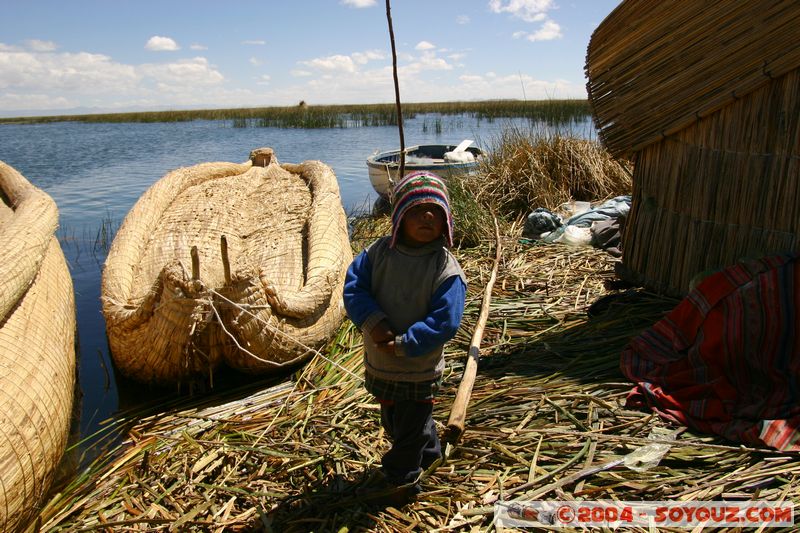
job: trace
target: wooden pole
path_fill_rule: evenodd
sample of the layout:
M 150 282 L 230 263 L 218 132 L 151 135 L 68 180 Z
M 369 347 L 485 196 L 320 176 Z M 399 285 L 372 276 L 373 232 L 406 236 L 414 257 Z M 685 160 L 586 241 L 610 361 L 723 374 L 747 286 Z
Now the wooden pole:
M 399 89 L 399 82 L 397 70 L 397 60 L 395 42 L 391 14 L 390 0 L 386 0 L 386 13 L 388 24 L 392 54 L 393 76 L 394 82 L 396 106 L 398 122 L 400 142 L 400 161 L 398 179 L 399 182 L 404 175 L 405 159 L 404 133 L 403 128 L 403 121 Z
M 227 240 L 225 235 L 221 235 L 221 255 L 223 266 L 224 278 L 225 284 L 230 284 L 231 282 L 230 264 L 229 262 Z
M 451 410 L 444 437 L 444 441 L 454 444 L 458 441 L 464 431 L 466 412 L 476 377 L 480 351 L 480 345 L 485 327 L 488 318 L 491 295 L 497 274 L 502 251 L 499 228 L 497 219 L 494 218 L 496 234 L 496 252 L 492 271 L 485 290 L 478 320 L 470 344 L 466 366 L 454 401 Z
M 200 275 L 199 258 L 199 254 L 197 246 L 192 246 L 190 251 L 192 268 L 192 280 L 198 280 Z

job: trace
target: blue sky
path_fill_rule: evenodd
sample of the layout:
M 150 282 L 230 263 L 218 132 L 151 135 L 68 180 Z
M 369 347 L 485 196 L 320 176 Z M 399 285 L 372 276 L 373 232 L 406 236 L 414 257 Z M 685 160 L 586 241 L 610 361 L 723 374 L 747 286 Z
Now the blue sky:
M 390 41 L 384 0 L 159 0 L 0 0 L 0 116 L 17 116 L 26 114 L 294 105 L 303 100 L 310 104 L 338 104 L 394 102 Z M 391 8 L 398 58 L 401 100 L 407 102 L 500 99 L 586 98 L 584 66 L 587 43 L 596 26 L 617 6 L 619 0 L 393 0 Z

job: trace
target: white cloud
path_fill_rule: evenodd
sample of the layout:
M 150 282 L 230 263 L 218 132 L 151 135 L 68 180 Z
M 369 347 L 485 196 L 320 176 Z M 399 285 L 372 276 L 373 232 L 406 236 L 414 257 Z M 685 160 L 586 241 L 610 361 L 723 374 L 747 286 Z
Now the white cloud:
M 0 96 L 0 109 L 9 110 L 26 110 L 49 109 L 67 109 L 76 107 L 77 103 L 62 96 L 58 96 L 43 94 L 32 94 L 26 93 L 22 94 L 12 93 L 2 93 Z
M 133 65 L 116 62 L 106 55 L 85 53 L 36 52 L 0 43 L 0 114 L 10 116 L 15 112 L 67 110 L 79 107 L 110 110 L 157 109 L 180 106 L 191 107 L 239 106 L 244 102 L 256 104 L 264 101 L 261 95 L 247 89 L 230 87 L 222 73 L 205 58 L 199 57 L 174 62 Z M 251 82 L 253 89 L 268 82 L 268 75 Z
M 423 51 L 435 49 L 436 47 L 435 45 L 427 41 L 420 41 L 415 47 L 416 50 Z
M 553 0 L 509 0 L 505 2 L 502 0 L 489 0 L 489 6 L 490 10 L 495 13 L 510 13 L 513 17 L 522 19 L 527 22 L 536 22 L 544 20 L 548 11 L 555 7 Z
M 355 72 L 356 69 L 354 60 L 349 56 L 337 54 L 330 56 L 312 59 L 312 60 L 298 62 L 301 64 L 316 70 L 328 71 Z
M 532 33 L 521 31 L 516 32 L 511 36 L 516 39 L 524 38 L 532 42 L 558 39 L 563 37 L 561 30 L 560 25 L 551 20 L 547 20 L 542 25 L 538 31 Z
M 371 50 L 364 52 L 357 52 L 352 54 L 351 57 L 354 62 L 358 64 L 365 64 L 372 60 L 377 60 L 384 59 L 385 55 L 383 51 L 379 50 Z
M 175 51 L 181 49 L 174 40 L 168 37 L 158 36 L 153 36 L 146 42 L 145 49 L 152 51 Z
M 476 75 L 463 75 L 459 78 L 460 84 L 457 88 L 451 88 L 452 99 L 458 98 L 458 91 L 462 93 L 461 98 L 476 98 L 476 95 L 489 95 L 493 98 L 500 98 L 536 100 L 558 98 L 586 98 L 585 85 L 572 83 L 564 80 L 539 80 L 529 75 L 516 73 L 502 76 L 497 76 L 492 73 L 488 73 L 484 76 Z
M 500 76 L 464 74 L 459 77 L 447 78 L 447 73 L 435 71 L 431 73 L 421 68 L 421 64 L 416 63 L 401 70 L 400 85 L 401 97 L 407 102 L 454 100 L 477 100 L 489 98 L 529 99 L 566 98 L 586 98 L 585 85 L 581 83 L 572 83 L 562 80 L 540 80 L 525 74 L 514 73 Z M 333 73 L 324 78 L 320 77 L 289 87 L 276 88 L 262 96 L 262 100 L 291 105 L 300 98 L 320 104 L 357 102 L 361 103 L 394 102 L 394 90 L 391 67 L 384 66 L 379 68 L 347 74 Z
M 376 0 L 343 0 L 339 3 L 352 7 L 357 8 L 365 8 L 374 6 L 376 4 Z
M 195 43 L 194 43 L 190 45 L 190 49 L 195 51 L 199 51 L 208 50 L 207 46 L 201 44 Z
M 255 57 L 252 57 L 248 60 L 250 64 L 254 66 L 258 66 L 262 65 L 262 61 Z
M 94 93 L 106 91 L 118 91 L 138 81 L 138 75 L 133 67 L 113 62 L 108 56 L 98 54 L 80 53 L 43 54 L 6 49 L 0 50 L 0 89 L 16 92 L 32 91 L 41 92 L 43 87 L 53 91 Z
M 295 77 L 306 77 L 311 76 L 314 74 L 312 72 L 305 70 L 298 69 L 294 69 L 290 71 L 290 74 Z
M 241 42 L 241 44 L 245 45 L 249 45 L 262 46 L 266 44 L 266 41 L 262 40 L 246 40 Z
M 264 74 L 257 78 L 257 84 L 260 85 L 269 85 L 271 78 L 271 76 Z
M 50 52 L 55 51 L 58 47 L 54 42 L 50 41 L 44 41 L 36 39 L 26 40 L 25 43 L 29 49 L 35 52 Z
M 443 59 L 436 56 L 434 52 L 426 51 L 420 57 L 406 65 L 401 66 L 397 69 L 405 74 L 403 75 L 413 76 L 424 71 L 445 71 L 452 70 L 453 66 Z
M 557 39 L 563 37 L 561 30 L 560 25 L 551 20 L 547 20 L 542 25 L 539 30 L 528 36 L 527 39 L 531 41 L 544 41 Z
M 211 65 L 206 58 L 197 57 L 192 59 L 187 59 L 165 64 L 145 64 L 138 67 L 137 71 L 156 82 L 163 90 L 183 90 L 200 86 L 217 85 L 224 81 L 224 76 Z
M 468 24 L 470 21 L 470 17 L 462 14 L 463 15 L 458 15 L 456 18 L 456 23 L 461 25 Z

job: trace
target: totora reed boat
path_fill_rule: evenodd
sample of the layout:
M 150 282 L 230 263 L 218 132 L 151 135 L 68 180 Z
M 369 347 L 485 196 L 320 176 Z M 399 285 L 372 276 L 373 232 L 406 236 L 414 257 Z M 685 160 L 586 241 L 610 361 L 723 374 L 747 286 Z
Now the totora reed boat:
M 295 164 L 279 164 L 271 148 L 255 149 L 246 163 L 205 163 L 172 171 L 151 186 L 128 213 L 111 246 L 102 275 L 102 303 L 113 360 L 121 373 L 142 382 L 167 383 L 208 376 L 220 363 L 248 373 L 269 373 L 305 360 L 332 339 L 344 318 L 341 292 L 347 267 L 352 259 L 346 217 L 341 202 L 337 180 L 331 168 L 317 160 Z
M 61 248 L 54 234 L 58 223 L 58 210 L 50 196 L 30 183 L 12 167 L 0 161 L 0 318 L 0 462 L 0 531 L 9 532 L 22 530 L 31 519 L 53 481 L 60 460 L 67 444 L 74 397 L 76 368 L 75 345 L 75 307 L 72 280 Z

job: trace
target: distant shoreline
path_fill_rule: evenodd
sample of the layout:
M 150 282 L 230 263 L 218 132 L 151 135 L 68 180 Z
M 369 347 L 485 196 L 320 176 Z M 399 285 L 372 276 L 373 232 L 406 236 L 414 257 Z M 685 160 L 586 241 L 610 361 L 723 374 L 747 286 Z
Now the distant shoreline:
M 231 120 L 234 127 L 251 127 L 322 128 L 379 126 L 397 125 L 396 105 L 390 104 L 307 105 L 303 102 L 295 106 L 235 108 L 198 110 L 169 110 L 163 111 L 15 117 L 0 118 L 0 124 L 37 124 L 59 122 L 115 123 L 184 122 L 198 120 Z M 556 123 L 562 123 L 582 120 L 591 113 L 588 101 L 584 99 L 532 100 L 496 100 L 457 102 L 403 103 L 402 111 L 405 120 L 419 114 L 466 115 L 484 119 L 509 118 L 519 117 Z

